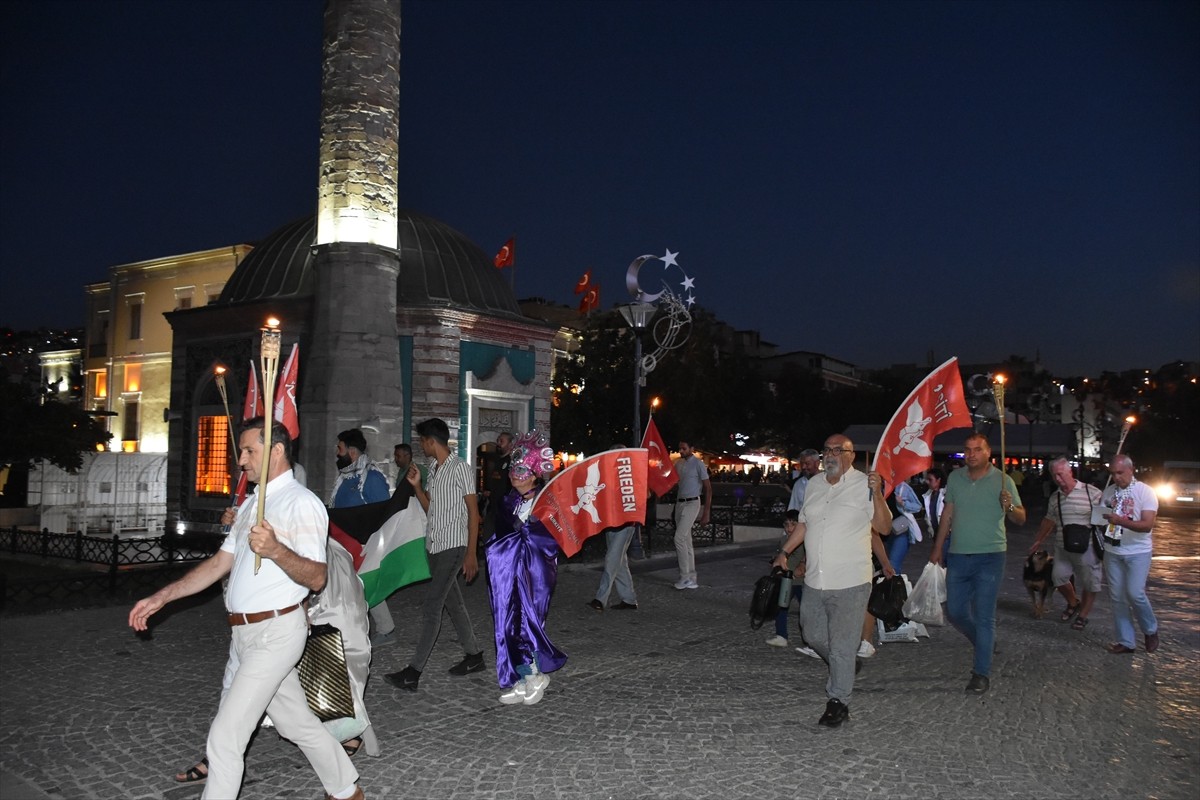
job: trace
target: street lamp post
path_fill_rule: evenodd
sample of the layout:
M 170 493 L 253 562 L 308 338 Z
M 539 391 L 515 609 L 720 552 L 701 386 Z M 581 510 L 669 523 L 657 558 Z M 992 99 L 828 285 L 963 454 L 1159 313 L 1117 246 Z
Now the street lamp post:
M 637 447 L 641 445 L 640 389 L 645 383 L 645 372 L 643 368 L 642 338 L 657 307 L 648 303 L 631 303 L 617 307 L 629 327 L 633 330 L 635 342 L 634 353 L 634 409 L 632 439 L 632 446 Z

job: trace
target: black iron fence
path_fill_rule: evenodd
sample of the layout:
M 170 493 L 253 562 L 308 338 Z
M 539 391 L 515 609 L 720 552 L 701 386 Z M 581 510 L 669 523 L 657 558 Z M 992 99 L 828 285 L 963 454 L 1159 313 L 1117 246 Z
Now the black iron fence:
M 75 569 L 57 575 L 26 578 L 0 573 L 0 608 L 8 612 L 102 605 L 115 599 L 121 601 L 141 589 L 154 590 L 196 562 L 212 555 L 220 545 L 220 537 L 184 537 L 173 534 L 142 538 L 117 535 L 105 536 L 89 536 L 82 533 L 53 533 L 47 530 L 33 531 L 14 528 L 0 528 L 0 553 L 60 561 L 66 569 L 96 565 L 96 570 Z

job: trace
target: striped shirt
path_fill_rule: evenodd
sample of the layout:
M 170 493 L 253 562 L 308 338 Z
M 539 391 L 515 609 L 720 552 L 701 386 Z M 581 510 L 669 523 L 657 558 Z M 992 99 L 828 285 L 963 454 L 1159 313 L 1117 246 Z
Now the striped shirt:
M 1063 494 L 1061 489 L 1057 490 L 1049 501 L 1046 517 L 1054 522 L 1061 539 L 1062 524 L 1071 524 L 1091 526 L 1092 507 L 1101 505 L 1103 492 L 1098 488 L 1077 480 L 1075 486 L 1069 494 Z M 1061 502 L 1061 519 L 1059 509 L 1059 502 Z
M 464 460 L 451 453 L 441 465 L 433 461 L 426 487 L 429 498 L 427 538 L 427 549 L 429 553 L 436 553 L 455 547 L 466 547 L 468 543 L 468 532 L 469 514 L 464 498 L 476 494 L 475 480 L 472 468 Z

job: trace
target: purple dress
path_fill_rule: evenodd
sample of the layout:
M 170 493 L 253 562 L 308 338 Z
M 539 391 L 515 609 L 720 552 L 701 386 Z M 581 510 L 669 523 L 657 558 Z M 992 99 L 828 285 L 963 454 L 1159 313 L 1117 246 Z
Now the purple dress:
M 495 533 L 486 544 L 487 570 L 495 628 L 497 678 L 501 688 L 512 687 L 520 678 L 517 667 L 536 662 L 540 671 L 546 673 L 555 671 L 563 666 L 568 657 L 548 639 L 544 626 L 557 577 L 558 544 L 539 520 L 532 516 L 523 524 L 516 515 L 522 499 L 515 490 L 504 497 L 496 515 Z

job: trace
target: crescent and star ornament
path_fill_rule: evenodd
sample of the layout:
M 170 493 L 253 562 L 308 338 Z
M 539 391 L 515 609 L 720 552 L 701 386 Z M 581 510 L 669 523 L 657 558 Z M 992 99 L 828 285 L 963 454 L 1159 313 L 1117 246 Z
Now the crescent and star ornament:
M 670 287 L 664 282 L 662 290 L 656 293 L 648 293 L 640 286 L 639 271 L 646 261 L 657 259 L 663 263 L 664 269 L 668 267 L 676 267 L 683 276 L 680 286 L 687 294 L 686 302 L 689 307 L 695 302 L 694 293 L 694 279 L 688 276 L 676 260 L 679 252 L 671 252 L 668 247 L 662 257 L 649 254 L 636 257 L 628 268 L 626 276 L 626 286 L 630 295 L 636 302 L 647 303 L 654 303 L 666 293 L 670 292 Z

